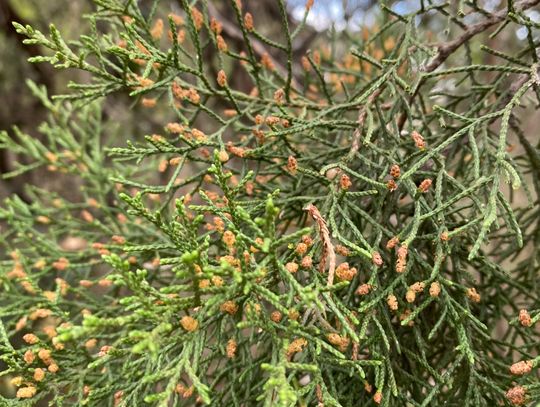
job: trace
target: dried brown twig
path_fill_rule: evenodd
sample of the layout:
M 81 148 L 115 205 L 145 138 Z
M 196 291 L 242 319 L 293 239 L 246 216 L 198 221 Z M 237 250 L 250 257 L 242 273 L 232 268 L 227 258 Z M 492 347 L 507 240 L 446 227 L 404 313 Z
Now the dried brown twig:
M 381 86 L 381 87 L 371 94 L 368 99 L 366 103 L 360 108 L 358 117 L 357 121 L 358 125 L 354 132 L 351 144 L 351 148 L 348 155 L 347 160 L 351 160 L 355 155 L 358 151 L 360 147 L 360 141 L 363 127 L 367 113 L 367 110 L 376 98 L 381 94 L 385 87 Z
M 312 204 L 308 204 L 304 209 L 308 212 L 318 225 L 320 238 L 323 244 L 323 251 L 319 265 L 319 270 L 322 274 L 326 268 L 326 261 L 328 260 L 329 264 L 328 273 L 328 284 L 330 287 L 333 283 L 336 264 L 336 257 L 333 245 L 331 241 L 330 234 L 327 224 L 317 208 Z

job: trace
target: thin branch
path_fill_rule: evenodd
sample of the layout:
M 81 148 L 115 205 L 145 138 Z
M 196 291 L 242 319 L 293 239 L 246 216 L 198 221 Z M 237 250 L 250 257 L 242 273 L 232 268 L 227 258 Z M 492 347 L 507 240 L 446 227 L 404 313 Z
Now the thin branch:
M 208 2 L 208 7 L 209 15 L 214 17 L 221 22 L 224 32 L 226 32 L 229 37 L 242 42 L 244 41 L 242 33 L 238 27 L 223 17 L 214 5 L 210 2 Z M 285 67 L 268 53 L 263 43 L 256 39 L 252 38 L 251 41 L 254 52 L 260 57 L 265 54 L 269 55 L 275 67 L 282 76 L 287 77 L 287 68 Z M 292 78 L 292 86 L 302 92 L 302 88 L 294 78 Z
M 427 73 L 432 72 L 444 63 L 448 57 L 456 51 L 464 44 L 476 35 L 485 31 L 489 28 L 505 20 L 509 14 L 506 8 L 494 14 L 489 18 L 479 23 L 472 25 L 458 37 L 451 41 L 440 43 L 436 46 L 438 53 L 425 67 L 424 71 Z M 516 4 L 514 9 L 518 12 L 528 9 L 540 3 L 540 0 L 526 0 Z M 409 105 L 414 100 L 426 79 L 422 78 L 416 87 L 415 92 L 409 99 Z M 402 113 L 398 119 L 398 129 L 402 130 L 406 120 L 406 113 Z

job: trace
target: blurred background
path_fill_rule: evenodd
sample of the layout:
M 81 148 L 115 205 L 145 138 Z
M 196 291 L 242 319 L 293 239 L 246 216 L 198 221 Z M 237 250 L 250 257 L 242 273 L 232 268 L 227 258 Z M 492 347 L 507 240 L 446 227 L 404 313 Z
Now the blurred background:
M 47 50 L 35 45 L 23 45 L 23 38 L 16 33 L 11 21 L 30 25 L 47 34 L 49 24 L 54 24 L 67 40 L 75 40 L 88 29 L 84 15 L 96 7 L 92 0 L 0 0 L 0 97 L 0 130 L 8 130 L 15 126 L 35 137 L 40 137 L 37 128 L 45 117 L 45 112 L 40 103 L 31 93 L 25 82 L 28 78 L 47 87 L 49 95 L 66 93 L 68 81 L 84 82 L 86 74 L 75 70 L 59 71 L 46 64 L 31 64 L 26 61 L 29 57 L 46 54 Z M 326 35 L 317 35 L 323 33 L 341 32 L 353 40 L 359 40 L 363 34 L 375 29 L 383 11 L 379 2 L 372 0 L 316 0 L 307 20 L 307 26 L 293 44 L 294 60 L 298 61 L 310 48 L 326 45 Z M 156 113 L 143 108 L 127 97 L 127 93 L 117 92 L 109 97 L 104 106 L 104 117 L 112 120 L 123 133 L 135 137 L 151 133 L 161 121 Z M 42 175 L 40 170 L 10 179 L 2 179 L 1 175 L 13 170 L 15 161 L 22 159 L 0 149 L 0 199 L 14 193 L 25 199 L 24 185 L 30 182 L 44 184 L 52 190 L 67 187 L 63 181 Z M 258 28 L 268 37 L 279 41 L 283 39 L 278 2 L 274 0 L 243 0 L 244 10 L 252 13 Z M 447 29 L 451 18 L 442 18 L 437 13 L 427 13 L 416 22 L 428 31 L 428 41 L 434 43 L 440 42 L 457 33 L 460 27 L 451 36 Z M 500 0 L 477 0 L 476 4 L 485 11 L 479 12 L 466 5 L 470 2 L 446 2 L 453 14 L 458 14 L 458 8 L 465 4 L 463 21 L 468 25 L 486 17 L 484 13 L 498 10 L 507 3 Z M 505 31 L 494 40 L 481 39 L 493 47 L 512 53 L 528 40 L 525 28 Z M 212 13 L 222 21 L 234 21 L 233 9 L 228 4 L 229 0 L 213 0 L 208 3 Z M 385 2 L 395 14 L 407 14 L 420 9 L 422 0 L 399 0 Z M 289 23 L 294 27 L 303 16 L 306 0 L 287 0 Z M 475 63 L 496 63 L 495 56 L 480 51 L 479 47 L 472 47 L 469 51 Z M 162 7 L 181 14 L 179 1 L 162 2 Z M 531 9 L 526 13 L 533 21 L 540 22 L 540 10 Z M 137 0 L 143 10 L 150 10 L 154 0 Z M 245 82 L 241 76 L 232 78 L 234 87 L 241 89 Z M 454 88 L 452 84 L 441 81 L 439 86 L 446 90 Z M 232 35 L 226 32 L 227 41 L 242 41 Z M 529 121 L 534 122 L 537 115 L 529 115 Z M 436 4 L 445 2 L 434 0 L 428 3 Z M 134 115 L 141 120 L 130 120 Z M 212 58 L 211 53 L 204 57 Z
M 14 125 L 32 136 L 39 137 L 38 126 L 45 117 L 45 112 L 40 103 L 31 93 L 25 82 L 28 78 L 47 87 L 49 95 L 65 93 L 68 81 L 84 82 L 86 74 L 75 70 L 59 71 L 46 64 L 29 64 L 27 58 L 48 53 L 37 45 L 22 45 L 22 37 L 16 33 L 11 21 L 28 24 L 47 34 L 49 24 L 54 24 L 67 40 L 75 40 L 89 28 L 83 17 L 95 7 L 93 0 L 0 0 L 0 97 L 0 130 L 10 130 Z M 325 46 L 325 36 L 317 35 L 323 33 L 341 32 L 353 39 L 359 39 L 362 33 L 375 29 L 383 11 L 377 0 L 316 0 L 307 20 L 307 26 L 302 35 L 298 36 L 293 44 L 294 60 L 298 61 L 309 49 L 320 45 Z M 105 105 L 103 114 L 131 137 L 149 134 L 160 121 L 155 112 L 142 108 L 127 97 L 127 93 L 118 92 L 110 96 Z M 271 39 L 282 40 L 279 6 L 277 0 L 243 0 L 244 10 L 251 12 L 259 29 Z M 10 194 L 15 193 L 24 198 L 24 185 L 29 182 L 46 182 L 51 189 L 66 188 L 62 181 L 43 177 L 38 170 L 12 179 L 0 179 L 0 200 Z M 443 41 L 449 37 L 448 26 L 450 19 L 440 18 L 440 14 L 428 13 L 416 22 L 433 35 L 427 38 L 434 43 Z M 507 30 L 490 45 L 511 52 L 528 40 L 526 29 Z M 399 0 L 385 2 L 392 11 L 398 14 L 407 14 L 420 9 L 422 0 Z M 220 20 L 234 22 L 233 9 L 227 5 L 230 0 L 211 0 L 208 5 Z M 294 27 L 303 16 L 306 0 L 287 0 L 289 23 Z M 459 7 L 465 6 L 464 23 L 472 24 L 486 16 L 467 6 L 468 2 L 446 2 L 456 15 Z M 20 158 L 0 149 L 0 175 L 13 170 L 14 164 Z M 475 3 L 486 12 L 492 12 L 504 6 L 507 2 L 499 0 L 480 0 Z M 476 63 L 494 63 L 493 56 L 474 48 L 469 51 Z M 181 13 L 178 1 L 160 2 L 167 11 Z M 540 10 L 531 9 L 526 13 L 533 21 L 540 22 Z M 150 10 L 154 0 L 139 0 L 142 9 Z M 234 85 L 241 89 L 244 84 L 242 77 L 234 77 Z M 432 0 L 432 4 L 445 3 L 438 0 Z M 228 35 L 227 41 L 234 41 L 233 36 Z M 443 85 L 452 90 L 452 83 Z M 135 114 L 140 120 L 130 120 Z M 535 114 L 529 118 L 534 122 Z
M 30 25 L 47 34 L 49 24 L 54 24 L 66 39 L 75 40 L 88 28 L 83 19 L 84 14 L 96 7 L 91 0 L 0 0 L 0 95 L 3 101 L 0 105 L 0 130 L 8 130 L 16 125 L 24 132 L 39 138 L 36 128 L 45 117 L 45 112 L 40 103 L 31 93 L 25 82 L 28 78 L 47 87 L 50 95 L 64 93 L 70 80 L 84 81 L 84 73 L 73 71 L 58 71 L 46 64 L 29 64 L 26 59 L 48 52 L 40 47 L 21 44 L 23 38 L 16 33 L 11 21 Z M 317 0 L 308 21 L 307 29 L 294 46 L 297 58 L 303 55 L 321 30 L 328 30 L 333 26 L 341 30 L 348 27 L 354 31 L 362 27 L 362 19 L 373 25 L 377 1 L 369 0 Z M 120 123 L 125 134 L 139 134 L 150 131 L 153 120 L 147 109 L 133 106 L 126 94 L 114 94 L 106 105 L 106 117 L 114 117 L 115 122 Z M 276 0 L 243 0 L 243 8 L 254 15 L 258 28 L 271 38 L 280 38 L 281 33 L 280 12 Z M 10 194 L 15 193 L 24 198 L 24 184 L 43 180 L 38 170 L 20 177 L 4 180 L 0 177 L 0 200 Z M 303 15 L 306 0 L 289 0 L 288 5 L 289 20 L 292 27 Z M 234 21 L 231 7 L 225 7 L 227 0 L 214 0 L 210 3 L 222 20 Z M 13 170 L 15 162 L 18 158 L 0 149 L 0 175 Z M 180 12 L 179 2 L 162 2 L 164 7 L 170 7 L 172 12 Z M 62 188 L 62 181 L 47 179 L 51 189 Z M 150 10 L 153 0 L 140 0 L 141 8 Z M 127 119 L 134 114 L 147 120 L 132 121 Z

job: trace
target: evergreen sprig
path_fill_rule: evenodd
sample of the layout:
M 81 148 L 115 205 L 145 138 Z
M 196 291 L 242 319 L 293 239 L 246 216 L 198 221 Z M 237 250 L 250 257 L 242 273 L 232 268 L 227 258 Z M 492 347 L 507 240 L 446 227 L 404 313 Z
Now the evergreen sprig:
M 43 87 L 28 84 L 50 114 L 36 138 L 18 129 L 0 133 L 0 147 L 26 158 L 6 178 L 41 169 L 80 188 L 61 195 L 28 185 L 28 200 L 12 195 L 0 206 L 0 218 L 8 226 L 1 230 L 0 358 L 6 364 L 0 374 L 11 379 L 13 394 L 0 397 L 4 406 L 29 405 L 158 406 L 207 404 L 217 406 L 351 406 L 375 404 L 413 406 L 460 404 L 467 406 L 520 405 L 540 400 L 537 370 L 540 309 L 538 297 L 540 153 L 533 131 L 522 126 L 523 107 L 538 108 L 538 24 L 527 14 L 539 1 L 513 1 L 493 13 L 473 1 L 443 3 L 426 0 L 416 12 L 402 16 L 384 5 L 378 27 L 361 35 L 333 32 L 327 46 L 315 40 L 309 53 L 297 57 L 295 45 L 314 3 L 308 0 L 303 19 L 295 28 L 283 1 L 279 1 L 281 36 L 270 37 L 238 0 L 223 5 L 210 1 L 156 1 L 145 11 L 134 1 L 94 0 L 95 11 L 87 17 L 89 32 L 77 41 L 66 41 L 53 25 L 48 34 L 14 23 L 27 42 L 51 51 L 30 61 L 88 72 L 88 81 L 69 84 L 70 93 L 50 98 Z M 133 135 L 114 128 L 104 114 L 109 99 L 122 92 L 154 113 L 162 128 L 161 134 Z M 480 45 L 489 38 L 507 36 L 522 26 L 529 30 L 528 40 L 514 47 Z M 449 39 L 437 44 L 428 39 L 432 25 L 445 22 Z M 221 6 L 229 10 L 235 21 L 220 21 Z

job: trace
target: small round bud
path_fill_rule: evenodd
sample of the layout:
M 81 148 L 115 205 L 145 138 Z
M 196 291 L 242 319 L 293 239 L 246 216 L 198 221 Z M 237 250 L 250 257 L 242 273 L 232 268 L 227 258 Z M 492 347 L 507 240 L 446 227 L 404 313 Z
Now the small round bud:
M 229 339 L 229 340 L 227 343 L 226 350 L 226 354 L 229 359 L 231 359 L 235 357 L 237 348 L 237 342 L 233 339 Z
M 313 60 L 317 66 L 321 64 L 321 55 L 319 51 L 317 50 L 316 49 L 313 53 Z
M 31 344 L 35 344 L 39 342 L 39 338 L 35 335 L 30 333 L 23 335 L 23 339 L 26 343 Z
M 348 338 L 335 333 L 331 333 L 327 335 L 327 337 L 330 343 L 336 346 L 343 352 L 346 350 L 350 342 Z
M 265 123 L 269 126 L 275 126 L 280 123 L 280 119 L 278 117 L 274 116 L 269 116 L 265 119 Z
M 302 56 L 301 61 L 302 66 L 304 70 L 304 71 L 309 72 L 311 69 L 311 64 L 309 60 L 306 56 Z
M 113 281 L 110 280 L 106 278 L 102 279 L 101 278 L 98 282 L 98 284 L 100 287 L 107 288 L 113 285 Z
M 195 331 L 198 327 L 198 321 L 195 319 L 189 316 L 185 316 L 181 318 L 180 323 L 181 325 L 186 331 L 191 332 Z
M 44 370 L 40 368 L 36 368 L 34 371 L 34 375 L 33 376 L 35 381 L 38 382 L 42 381 L 45 377 L 45 372 Z
M 64 257 L 61 257 L 56 261 L 52 263 L 52 265 L 56 270 L 61 271 L 62 271 L 69 267 L 69 263 L 70 264 L 68 259 Z M 92 216 L 91 213 L 90 216 Z
M 195 27 L 197 31 L 200 31 L 204 24 L 204 16 L 197 8 L 193 7 L 191 9 L 191 14 L 193 21 Z
M 520 376 L 528 373 L 532 371 L 533 366 L 533 362 L 529 360 L 525 361 L 521 361 L 513 364 L 510 368 L 510 372 L 514 375 L 518 375 Z
M 439 283 L 437 282 L 432 282 L 429 289 L 429 293 L 431 297 L 438 297 L 441 291 L 441 288 Z
M 361 296 L 369 294 L 372 288 L 370 284 L 361 284 L 357 289 L 355 293 L 358 295 L 362 295 Z
M 516 406 L 520 406 L 525 404 L 526 400 L 526 389 L 519 385 L 511 388 L 506 392 L 506 397 L 510 403 Z
M 303 255 L 307 252 L 308 248 L 308 246 L 304 243 L 302 242 L 297 244 L 295 251 L 298 255 Z
M 195 139 L 199 141 L 203 141 L 206 140 L 206 136 L 204 132 L 196 128 L 191 129 L 191 133 Z
M 36 387 L 32 386 L 28 386 L 26 387 L 22 387 L 18 389 L 16 396 L 18 398 L 33 398 L 37 391 Z
M 218 35 L 222 32 L 222 24 L 218 21 L 217 21 L 215 17 L 212 17 L 210 23 L 210 27 L 211 31 Z
M 95 338 L 90 338 L 92 339 L 88 339 L 85 343 L 85 348 L 89 350 L 96 347 L 97 343 L 97 339 Z
M 529 327 L 532 325 L 532 321 L 531 317 L 529 313 L 526 309 L 521 309 L 519 312 L 519 318 L 518 316 L 519 321 L 522 326 Z
M 38 352 L 38 358 L 42 361 L 47 365 L 51 364 L 52 362 L 52 355 L 50 350 L 41 348 Z
M 112 346 L 108 345 L 105 345 L 101 347 L 99 352 L 98 353 L 98 357 L 103 357 L 107 355 L 112 349 Z M 186 317 L 189 318 L 191 317 Z M 186 318 L 185 316 L 184 318 Z M 183 318 L 182 319 L 183 321 Z M 182 321 L 181 322 L 182 324 Z
M 283 89 L 281 88 L 274 92 L 274 102 L 275 100 L 276 104 L 281 105 L 283 102 L 283 98 L 285 97 L 285 93 Z
M 401 173 L 400 168 L 397 164 L 395 164 L 391 166 L 390 171 L 390 175 L 394 178 L 396 179 L 399 178 Z
M 302 258 L 301 263 L 302 268 L 311 268 L 313 265 L 313 261 L 311 257 L 310 256 L 306 256 Z
M 282 317 L 282 316 L 281 312 L 277 311 L 273 311 L 270 317 L 270 318 L 273 322 L 278 323 L 281 321 Z
M 229 159 L 230 158 L 228 153 L 224 150 L 220 150 L 219 153 L 218 157 L 220 162 L 224 163 L 228 161 Z
M 154 25 L 151 30 L 151 35 L 154 40 L 159 40 L 162 36 L 164 27 L 164 23 L 162 19 L 157 19 Z
M 115 407 L 119 405 L 122 401 L 124 393 L 124 391 L 120 390 L 114 393 L 114 405 Z
M 58 372 L 59 368 L 59 367 L 56 363 L 52 363 L 48 366 L 47 370 L 52 373 L 54 373 Z
M 348 248 L 342 245 L 336 245 L 335 250 L 337 253 L 343 256 L 349 256 L 350 253 Z
M 398 250 L 397 253 L 398 258 L 401 259 L 406 259 L 406 258 L 408 254 L 408 245 L 406 244 L 402 244 Z
M 216 40 L 217 46 L 219 50 L 219 51 L 224 52 L 224 53 L 228 51 L 228 46 L 224 39 L 221 35 L 217 35 Z
M 230 300 L 225 302 L 220 306 L 220 310 L 231 315 L 233 315 L 238 311 L 239 307 L 234 301 Z
M 210 280 L 206 279 L 203 279 L 199 281 L 199 288 L 202 289 L 208 288 L 210 285 Z
M 218 287 L 222 287 L 224 285 L 224 281 L 222 277 L 218 276 L 213 276 L 211 280 L 214 285 L 214 286 Z
M 427 192 L 430 188 L 432 184 L 432 180 L 430 179 L 426 179 L 422 181 L 418 188 L 419 191 L 423 193 Z
M 372 262 L 378 267 L 382 266 L 383 262 L 382 258 L 379 252 L 376 251 L 372 253 Z
M 167 16 L 172 19 L 175 25 L 182 25 L 184 24 L 184 20 L 181 16 L 171 13 Z
M 142 98 L 141 103 L 143 107 L 148 108 L 154 108 L 157 104 L 157 99 L 153 98 Z M 87 221 L 90 222 L 92 221 Z
M 91 287 L 95 284 L 92 281 L 88 280 L 82 280 L 78 282 L 81 287 L 87 288 Z
M 299 267 L 297 263 L 293 262 L 288 262 L 285 266 L 286 270 L 291 273 L 293 273 L 293 274 L 297 272 Z
M 393 249 L 399 242 L 399 238 L 397 236 L 393 236 L 388 242 L 386 246 L 387 249 Z
M 22 330 L 26 325 L 27 321 L 27 316 L 20 318 L 17 322 L 15 326 L 15 330 L 18 331 Z
M 425 149 L 426 145 L 423 137 L 416 131 L 412 131 L 411 136 L 417 148 L 422 150 Z
M 217 83 L 220 85 L 218 86 L 225 87 L 227 84 L 227 78 L 225 73 L 224 70 L 220 70 L 218 73 L 217 78 Z
M 234 246 L 236 239 L 235 235 L 230 231 L 225 231 L 223 235 L 223 241 L 229 248 Z
M 477 303 L 480 302 L 481 298 L 480 294 L 477 292 L 476 288 L 472 287 L 467 290 L 467 297 L 472 300 L 472 301 Z
M 125 244 L 126 240 L 123 236 L 115 235 L 113 235 L 111 239 L 115 244 L 121 244 L 119 245 Z
M 27 350 L 24 354 L 23 358 L 26 363 L 29 364 L 33 363 L 33 362 L 35 359 L 35 355 L 33 351 L 31 350 Z
M 17 387 L 21 386 L 23 381 L 23 377 L 21 376 L 15 376 L 17 377 L 13 377 L 10 381 L 10 384 Z
M 298 338 L 294 340 L 289 344 L 289 345 L 286 353 L 289 358 L 296 353 L 300 352 L 304 349 L 303 348 L 307 346 L 307 340 L 303 338 Z
M 398 309 L 398 303 L 397 299 L 394 295 L 390 294 L 387 298 L 387 303 L 390 309 L 390 310 L 395 311 Z
M 288 158 L 288 162 L 287 167 L 288 171 L 293 175 L 295 175 L 298 167 L 297 159 L 293 156 L 289 156 Z
M 418 293 L 423 292 L 423 291 L 425 287 L 425 283 L 423 282 L 414 282 L 410 287 L 410 289 L 416 293 Z
M 346 191 L 352 186 L 352 183 L 349 176 L 343 173 L 340 179 L 340 188 Z
M 51 219 L 46 216 L 40 215 L 42 216 L 37 216 L 36 221 L 43 224 L 47 224 L 51 223 Z
M 337 277 L 342 280 L 345 281 L 350 281 L 354 278 L 357 273 L 357 269 L 353 267 L 354 268 L 350 268 L 348 263 L 346 262 L 341 264 L 336 268 L 335 272 Z
M 300 314 L 299 313 L 296 309 L 291 309 L 288 313 L 288 318 L 291 320 L 296 321 L 299 317 Z
M 253 16 L 249 12 L 245 14 L 244 19 L 244 24 L 245 28 L 249 31 L 252 31 L 254 28 Z
M 261 62 L 262 66 L 271 71 L 275 70 L 275 66 L 270 56 L 266 51 L 262 56 L 261 58 Z
M 187 97 L 189 98 L 190 102 L 196 105 L 198 105 L 200 102 L 200 96 L 197 91 L 193 88 L 189 88 L 187 92 Z

